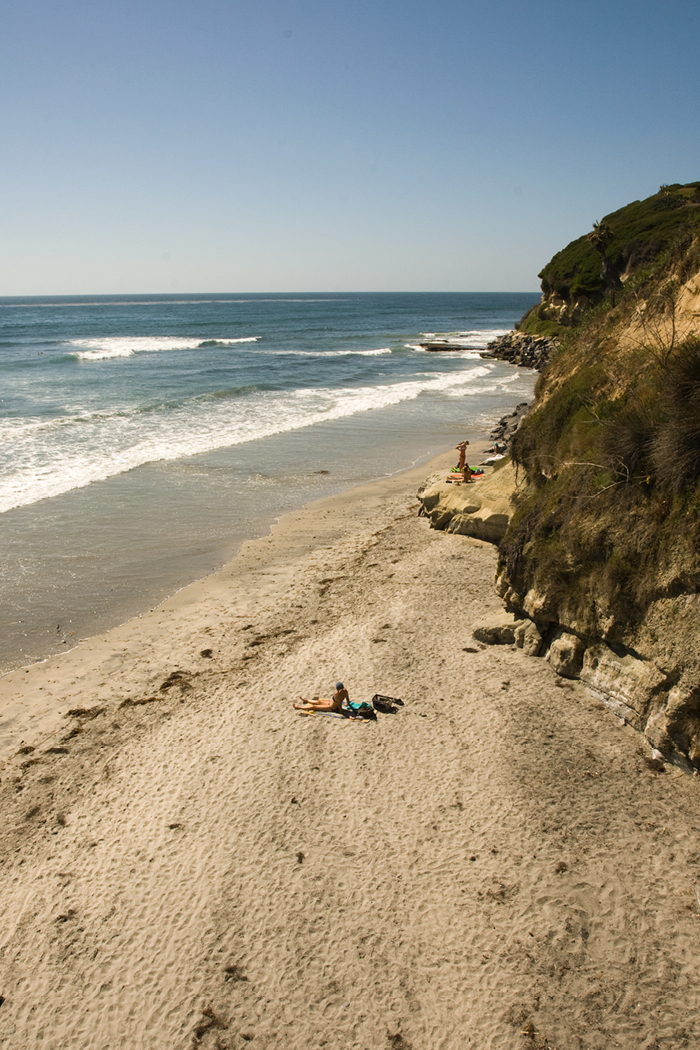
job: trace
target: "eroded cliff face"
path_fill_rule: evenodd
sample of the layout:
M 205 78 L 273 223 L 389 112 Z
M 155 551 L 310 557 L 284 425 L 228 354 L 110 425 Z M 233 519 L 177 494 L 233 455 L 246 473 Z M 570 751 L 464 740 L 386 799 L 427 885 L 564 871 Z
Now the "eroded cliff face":
M 560 676 L 581 679 L 667 758 L 700 770 L 700 239 L 696 220 L 671 251 L 661 253 L 645 275 L 637 272 L 634 285 L 609 297 L 554 336 L 560 345 L 539 380 L 534 404 L 512 439 L 513 466 L 500 472 L 512 489 L 500 494 L 507 527 L 499 544 L 498 590 L 507 606 L 501 622 L 478 627 L 480 640 L 518 645 L 529 654 L 547 659 Z M 476 534 L 466 522 L 474 511 L 452 509 L 455 497 L 433 490 L 429 512 L 433 525 Z
M 667 758 L 684 760 L 700 769 L 700 664 L 698 657 L 700 634 L 700 594 L 694 592 L 659 600 L 649 605 L 644 622 L 636 629 L 626 629 L 620 623 L 610 637 L 601 622 L 599 630 L 590 631 L 588 623 L 563 615 L 548 600 L 547 594 L 532 589 L 522 596 L 511 588 L 504 573 L 500 575 L 497 585 L 513 620 L 513 638 L 505 637 L 496 640 L 518 644 L 518 629 L 524 637 L 526 625 L 531 625 L 529 654 L 546 658 L 557 673 L 567 678 L 578 678 L 599 694 L 618 715 L 646 736 L 650 744 Z
M 498 589 L 515 618 L 534 622 L 542 638 L 539 651 L 562 676 L 578 677 L 598 692 L 661 753 L 700 768 L 700 276 L 697 238 L 693 239 L 682 259 L 663 267 L 645 287 L 595 317 L 572 336 L 541 381 L 535 406 L 514 439 L 512 453 L 526 480 L 500 551 Z

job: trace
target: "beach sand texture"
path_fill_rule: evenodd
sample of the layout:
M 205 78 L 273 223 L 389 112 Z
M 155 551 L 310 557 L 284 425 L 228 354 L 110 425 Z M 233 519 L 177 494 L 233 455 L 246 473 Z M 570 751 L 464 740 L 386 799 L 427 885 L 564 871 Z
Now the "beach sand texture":
M 676 1049 L 699 1045 L 700 814 L 697 780 L 653 766 L 634 735 L 580 685 L 557 678 L 547 664 L 508 647 L 480 648 L 469 625 L 501 606 L 492 586 L 497 552 L 483 542 L 433 531 L 417 515 L 415 489 L 432 465 L 319 502 L 281 520 L 270 537 L 250 543 L 221 572 L 179 593 L 158 609 L 48 662 L 2 679 L 10 753 L 1 773 L 2 806 L 0 1044 L 14 1050 L 177 1050 L 191 1047 L 359 1050 Z M 340 676 L 356 700 L 380 691 L 405 699 L 405 708 L 370 724 L 296 713 L 291 704 L 300 695 L 326 694 Z

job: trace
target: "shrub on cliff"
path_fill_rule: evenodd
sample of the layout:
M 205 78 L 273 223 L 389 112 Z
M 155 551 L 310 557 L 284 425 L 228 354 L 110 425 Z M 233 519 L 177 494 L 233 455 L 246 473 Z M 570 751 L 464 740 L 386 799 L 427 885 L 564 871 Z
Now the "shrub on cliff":
M 682 492 L 700 479 L 700 337 L 694 337 L 684 342 L 670 360 L 664 374 L 660 394 L 660 406 L 665 417 L 656 430 L 650 449 L 652 463 L 658 482 L 676 492 Z
M 611 484 L 640 483 L 680 492 L 700 479 L 700 337 L 693 336 L 678 344 L 670 355 L 651 360 L 643 348 L 628 362 L 628 387 L 613 394 L 614 381 L 607 361 L 583 362 L 540 404 L 533 409 L 513 438 L 512 457 L 515 464 L 525 470 L 529 482 L 538 487 L 574 463 L 607 471 L 614 479 Z

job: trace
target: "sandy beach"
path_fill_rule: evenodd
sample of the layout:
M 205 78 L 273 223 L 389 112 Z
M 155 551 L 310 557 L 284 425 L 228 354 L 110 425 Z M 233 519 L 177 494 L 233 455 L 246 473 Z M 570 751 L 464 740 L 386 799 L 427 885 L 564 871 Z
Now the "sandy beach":
M 268 537 L 249 542 L 223 570 L 183 590 L 160 607 L 49 661 L 11 672 L 0 680 L 2 835 L 0 943 L 0 1046 L 52 1050 L 241 1050 L 463 1050 L 610 1050 L 672 1050 L 699 1046 L 700 820 L 698 780 L 653 761 L 639 738 L 581 685 L 558 678 L 546 663 L 507 646 L 486 648 L 472 639 L 472 624 L 502 606 L 493 588 L 496 552 L 488 543 L 432 530 L 417 514 L 416 488 L 425 476 L 454 462 L 451 451 L 432 464 L 325 499 L 281 519 Z M 299 714 L 291 705 L 301 695 L 326 695 L 340 677 L 356 700 L 381 692 L 405 699 L 405 708 L 374 723 Z

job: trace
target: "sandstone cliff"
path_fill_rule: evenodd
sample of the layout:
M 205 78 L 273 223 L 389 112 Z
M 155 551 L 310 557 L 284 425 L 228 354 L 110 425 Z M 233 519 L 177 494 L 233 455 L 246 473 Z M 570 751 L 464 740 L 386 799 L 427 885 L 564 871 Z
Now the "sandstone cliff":
M 700 769 L 700 289 L 699 186 L 664 187 L 652 198 L 622 210 L 556 257 L 543 271 L 543 306 L 525 317 L 522 327 L 555 337 L 558 345 L 538 382 L 534 406 L 513 437 L 511 452 L 520 483 L 512 492 L 508 526 L 499 546 L 498 587 L 509 613 L 487 639 L 519 644 L 529 653 L 546 657 L 561 675 L 581 678 L 667 758 Z M 599 234 L 604 243 L 593 247 L 598 274 L 575 268 L 575 256 Z M 450 500 L 430 507 L 431 520 L 440 528 Z

